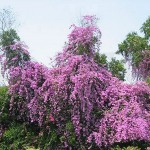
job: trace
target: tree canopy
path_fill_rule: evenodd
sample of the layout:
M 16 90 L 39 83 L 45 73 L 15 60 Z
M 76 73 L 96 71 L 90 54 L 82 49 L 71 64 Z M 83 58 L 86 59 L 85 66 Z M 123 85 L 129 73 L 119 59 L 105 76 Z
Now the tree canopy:
M 140 79 L 144 80 L 148 77 L 150 76 L 150 62 L 149 58 L 150 54 L 150 47 L 149 43 L 150 37 L 150 17 L 149 17 L 142 26 L 140 31 L 145 35 L 143 37 L 141 36 L 136 32 L 129 33 L 124 41 L 118 45 L 118 49 L 117 54 L 122 54 L 122 55 L 125 59 L 125 60 L 129 62 L 132 67 L 133 78 L 134 77 L 138 79 L 138 80 Z

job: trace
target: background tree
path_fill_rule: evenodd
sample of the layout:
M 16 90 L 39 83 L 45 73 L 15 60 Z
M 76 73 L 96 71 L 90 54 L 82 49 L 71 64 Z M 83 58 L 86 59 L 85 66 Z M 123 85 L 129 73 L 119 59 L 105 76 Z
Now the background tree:
M 122 60 L 116 60 L 116 58 L 112 58 L 110 62 L 108 64 L 108 69 L 111 73 L 112 71 L 112 75 L 118 78 L 119 78 L 119 79 L 124 81 L 125 80 L 125 76 L 126 70 L 124 66 L 124 61 Z
M 140 31 L 145 35 L 143 37 L 138 35 L 138 33 L 136 32 L 129 33 L 124 41 L 118 45 L 118 51 L 115 53 L 119 54 L 123 54 L 122 55 L 128 63 L 129 62 L 132 67 L 132 69 L 133 77 L 137 79 L 138 80 L 145 80 L 149 75 L 150 77 L 150 45 L 149 41 L 150 37 L 150 17 L 149 17 L 142 26 Z
M 27 50 L 27 46 L 22 42 L 21 43 L 20 38 L 17 33 L 15 29 L 14 29 L 16 24 L 15 17 L 11 10 L 7 9 L 3 9 L 0 13 L 0 49 L 1 47 L 0 56 L 0 62 L 6 62 L 1 64 L 2 66 L 2 71 L 3 77 L 7 71 L 12 67 L 20 66 L 24 64 L 24 62 L 28 61 L 30 60 L 30 56 Z
M 143 24 L 141 28 L 141 32 L 143 32 L 146 39 L 149 40 L 150 40 L 150 16 Z
M 125 76 L 126 70 L 124 66 L 124 61 L 122 60 L 116 60 L 116 58 L 112 58 L 109 62 L 107 59 L 107 56 L 105 54 L 101 54 L 97 52 L 96 51 L 94 58 L 95 62 L 102 66 L 111 72 L 113 76 L 118 77 L 116 78 L 120 78 L 119 79 L 124 81 L 125 80 Z

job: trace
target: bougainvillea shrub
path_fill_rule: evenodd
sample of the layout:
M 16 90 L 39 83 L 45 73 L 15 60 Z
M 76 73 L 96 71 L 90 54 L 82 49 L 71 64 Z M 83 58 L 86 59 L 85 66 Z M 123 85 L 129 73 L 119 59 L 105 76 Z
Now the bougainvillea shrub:
M 95 16 L 85 16 L 82 22 L 82 26 L 80 27 L 74 25 L 71 33 L 68 37 L 68 42 L 61 53 L 58 54 L 55 60 L 56 64 L 53 68 L 48 68 L 36 62 L 28 61 L 23 62 L 23 65 L 13 66 L 9 68 L 9 92 L 11 96 L 10 107 L 10 113 L 18 117 L 17 119 L 37 124 L 42 129 L 46 129 L 51 133 L 55 132 L 59 140 L 59 144 L 54 149 L 99 149 L 104 148 L 108 149 L 112 145 L 119 142 L 125 143 L 131 141 L 143 141 L 147 142 L 150 141 L 150 105 L 149 107 L 150 90 L 149 86 L 143 82 L 132 85 L 127 84 L 115 77 L 113 77 L 111 73 L 103 67 L 94 61 L 94 56 L 99 50 L 101 33 L 95 23 L 96 19 Z
M 116 84 L 108 87 L 106 91 L 104 93 L 104 98 L 108 103 L 109 108 L 105 111 L 105 116 L 101 119 L 101 123 L 99 126 L 99 131 L 97 132 L 94 131 L 89 137 L 89 141 L 94 140 L 99 145 L 105 144 L 104 145 L 122 142 L 126 142 L 130 141 L 141 140 L 145 141 L 145 140 L 149 141 L 150 139 L 150 128 L 149 99 L 149 87 L 143 83 L 138 83 L 134 85 L 130 85 L 123 83 L 118 83 Z
M 47 68 L 40 64 L 36 62 L 26 62 L 26 63 L 23 68 L 20 66 L 16 67 L 12 67 L 10 70 L 10 74 L 9 83 L 11 85 L 9 88 L 9 92 L 11 96 L 10 105 L 10 109 L 11 113 L 15 115 L 19 118 L 24 120 L 28 120 L 29 121 L 30 116 L 29 114 L 28 103 L 31 101 L 35 100 L 39 93 L 38 89 L 41 87 L 45 80 L 46 79 L 45 74 Z M 40 110 L 42 114 L 42 111 L 43 109 Z M 40 98 L 40 97 L 41 96 L 37 97 Z M 41 107 L 39 106 L 38 106 L 39 108 Z M 35 105 L 34 107 L 36 107 Z M 42 105 L 41 106 L 42 108 Z

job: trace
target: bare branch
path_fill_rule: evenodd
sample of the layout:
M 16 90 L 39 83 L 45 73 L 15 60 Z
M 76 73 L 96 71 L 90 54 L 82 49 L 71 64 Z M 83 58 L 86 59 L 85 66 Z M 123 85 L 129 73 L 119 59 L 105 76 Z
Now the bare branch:
M 15 21 L 15 16 L 10 9 L 2 9 L 2 11 L 0 11 L 0 32 L 2 32 L 10 29 L 14 27 L 16 20 Z

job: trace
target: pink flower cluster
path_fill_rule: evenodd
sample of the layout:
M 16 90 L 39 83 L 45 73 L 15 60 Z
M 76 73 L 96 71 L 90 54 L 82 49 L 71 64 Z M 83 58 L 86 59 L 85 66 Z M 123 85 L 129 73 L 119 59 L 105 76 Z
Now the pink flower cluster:
M 80 27 L 81 26 L 72 25 L 73 29 L 71 33 L 69 34 L 68 39 L 69 40 L 65 47 L 64 46 L 63 53 L 59 53 L 57 57 L 56 58 L 57 64 L 61 64 L 59 63 L 65 64 L 66 60 L 70 57 L 76 55 L 85 55 L 85 54 L 89 57 L 94 57 L 92 56 L 96 53 L 95 52 L 99 51 L 100 46 L 101 42 L 100 40 L 101 36 L 101 32 L 97 26 L 96 27 L 96 22 L 97 18 L 94 16 L 84 16 L 82 21 L 81 22 L 82 26 Z
M 3 76 L 4 76 L 6 72 L 10 69 L 12 68 L 10 67 L 15 67 L 24 65 L 25 62 L 30 60 L 30 56 L 28 50 L 27 51 L 28 47 L 22 42 L 19 41 L 17 42 L 12 45 L 7 46 L 3 47 L 2 48 L 2 54 L 0 56 L 0 61 L 2 65 L 2 72 Z
M 150 88 L 144 83 L 138 83 L 134 85 L 130 85 L 120 82 L 121 83 L 117 82 L 119 83 L 109 86 L 107 89 L 103 94 L 104 98 L 108 103 L 108 109 L 105 111 L 104 118 L 101 119 L 101 123 L 99 124 L 99 128 L 97 132 L 94 131 L 88 138 L 88 139 L 90 143 L 93 139 L 99 145 L 111 145 L 114 143 L 134 141 L 139 140 L 150 141 L 150 115 L 149 111 L 150 109 L 149 100 Z

